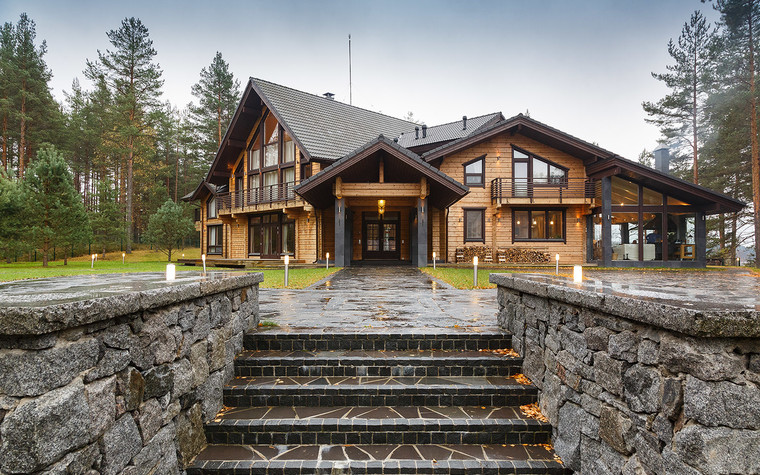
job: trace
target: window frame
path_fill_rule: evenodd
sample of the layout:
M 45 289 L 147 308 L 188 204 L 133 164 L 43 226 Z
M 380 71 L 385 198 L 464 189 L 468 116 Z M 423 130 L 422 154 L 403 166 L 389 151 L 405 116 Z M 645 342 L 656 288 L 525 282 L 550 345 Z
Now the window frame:
M 223 224 L 216 224 L 214 225 L 207 225 L 206 253 L 209 255 L 223 255 L 223 246 L 224 238 L 223 240 L 224 231 Z M 212 229 L 218 229 L 217 236 L 217 241 L 212 246 L 211 241 L 211 233 Z M 214 248 L 212 252 L 212 247 Z
M 513 182 L 516 178 L 515 171 L 515 163 L 527 163 L 527 185 L 528 189 L 538 186 L 538 187 L 559 186 L 567 188 L 569 180 L 569 168 L 561 165 L 513 144 L 511 144 L 512 152 L 512 176 Z M 545 183 L 536 182 L 534 175 L 533 159 L 547 164 L 547 175 Z M 552 182 L 551 177 L 551 171 L 550 167 L 554 167 L 563 171 L 564 175 L 559 183 Z M 527 158 L 519 157 L 515 159 L 515 150 L 527 156 Z
M 463 168 L 464 184 L 469 187 L 474 187 L 485 188 L 486 178 L 486 158 L 487 154 L 468 161 L 462 164 Z M 474 173 L 467 173 L 467 167 L 479 161 L 482 161 L 481 173 L 478 174 Z M 468 177 L 471 177 L 480 176 L 481 182 L 479 183 L 468 183 Z
M 208 199 L 206 203 L 206 219 L 217 219 L 218 215 L 216 203 L 217 195 L 211 194 Z M 213 207 L 213 216 L 211 210 Z
M 512 238 L 512 243 L 519 242 L 558 242 L 567 243 L 567 213 L 565 208 L 558 208 L 554 207 L 544 208 L 529 208 L 519 207 L 517 208 L 512 208 L 512 228 L 511 232 Z M 558 239 L 540 238 L 533 238 L 532 233 L 532 227 L 528 223 L 528 238 L 520 238 L 516 236 L 516 211 L 529 212 L 529 220 L 533 219 L 532 212 L 544 212 L 544 235 L 546 237 L 549 224 L 548 213 L 551 212 L 561 212 L 562 220 L 562 237 Z
M 485 243 L 486 234 L 485 217 L 486 207 L 469 207 L 467 208 L 462 208 L 464 229 L 463 230 L 463 238 L 465 243 L 472 242 L 476 242 Z M 468 211 L 479 211 L 481 214 L 481 220 L 482 236 L 479 238 L 472 238 L 468 237 Z

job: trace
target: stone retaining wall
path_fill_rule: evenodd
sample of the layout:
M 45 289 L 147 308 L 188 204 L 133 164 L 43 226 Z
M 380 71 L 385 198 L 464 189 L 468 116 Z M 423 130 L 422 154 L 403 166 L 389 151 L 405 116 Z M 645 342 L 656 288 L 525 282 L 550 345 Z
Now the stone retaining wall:
M 258 324 L 258 285 L 262 278 L 260 273 L 221 278 L 210 277 L 198 281 L 92 300 L 81 300 L 39 307 L 0 307 L 0 474 L 50 473 L 161 474 L 180 473 L 206 443 L 202 422 L 211 418 L 222 408 L 222 385 L 233 377 L 233 357 L 242 349 L 244 332 Z
M 537 277 L 492 274 L 491 281 L 498 285 L 499 325 L 513 333 L 513 346 L 524 358 L 523 371 L 540 390 L 540 409 L 553 425 L 553 444 L 567 467 L 584 474 L 615 473 L 697 474 L 760 473 L 760 319 L 757 311 L 701 311 L 683 306 L 597 292 L 593 286 Z

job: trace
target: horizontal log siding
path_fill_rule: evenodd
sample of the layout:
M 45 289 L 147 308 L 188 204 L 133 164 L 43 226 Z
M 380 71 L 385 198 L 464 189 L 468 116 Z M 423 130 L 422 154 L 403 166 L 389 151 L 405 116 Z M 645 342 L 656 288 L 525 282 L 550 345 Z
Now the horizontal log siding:
M 567 244 L 550 242 L 528 242 L 512 243 L 511 209 L 506 207 L 499 208 L 491 203 L 490 181 L 496 178 L 512 178 L 512 144 L 569 169 L 568 175 L 570 179 L 585 179 L 585 169 L 581 160 L 549 146 L 519 134 L 504 134 L 445 158 L 439 170 L 464 184 L 464 163 L 485 155 L 485 184 L 483 188 L 471 187 L 468 195 L 450 207 L 447 225 L 447 244 L 446 255 L 449 262 L 455 262 L 455 251 L 457 247 L 474 246 L 507 247 L 523 247 L 561 255 L 561 263 L 574 264 L 583 263 L 585 240 L 585 226 L 576 223 L 576 218 L 583 214 L 583 207 L 579 206 L 567 208 Z M 464 217 L 463 208 L 485 208 L 485 243 L 476 242 L 464 243 Z M 561 208 L 558 202 L 556 207 Z

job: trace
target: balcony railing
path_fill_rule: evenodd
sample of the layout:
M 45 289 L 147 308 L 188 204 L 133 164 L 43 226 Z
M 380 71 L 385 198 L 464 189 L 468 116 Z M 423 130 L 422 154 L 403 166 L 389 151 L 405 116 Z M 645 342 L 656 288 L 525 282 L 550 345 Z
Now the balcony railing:
M 253 206 L 278 202 L 295 200 L 297 198 L 294 189 L 298 182 L 292 181 L 273 185 L 269 185 L 253 189 L 246 189 L 233 192 L 221 193 L 217 195 L 217 208 L 218 212 L 223 212 L 238 209 L 242 209 L 248 206 Z
M 491 181 L 491 200 L 498 203 L 531 203 L 538 202 L 542 204 L 553 203 L 568 203 L 589 202 L 595 198 L 595 186 L 593 180 L 583 179 L 559 179 L 548 178 L 539 179 L 517 178 L 496 178 Z

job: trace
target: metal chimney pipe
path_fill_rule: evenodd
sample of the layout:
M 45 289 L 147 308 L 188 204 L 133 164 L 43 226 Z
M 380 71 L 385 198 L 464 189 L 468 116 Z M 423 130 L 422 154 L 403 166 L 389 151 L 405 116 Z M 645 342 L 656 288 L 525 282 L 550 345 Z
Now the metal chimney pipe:
M 653 151 L 653 153 L 655 160 L 655 169 L 663 173 L 668 174 L 669 172 L 669 160 L 670 162 L 669 147 L 663 146 Z
M 419 127 L 417 126 L 415 126 L 415 140 L 418 139 L 419 139 Z
M 467 117 L 466 115 L 462 117 L 463 123 L 463 129 L 461 130 L 466 130 L 467 128 Z
M 426 138 L 427 134 L 427 127 L 424 123 L 422 126 L 422 138 Z

